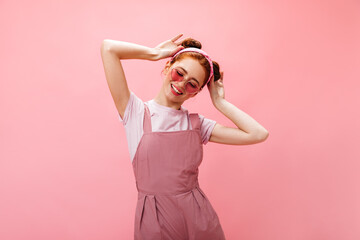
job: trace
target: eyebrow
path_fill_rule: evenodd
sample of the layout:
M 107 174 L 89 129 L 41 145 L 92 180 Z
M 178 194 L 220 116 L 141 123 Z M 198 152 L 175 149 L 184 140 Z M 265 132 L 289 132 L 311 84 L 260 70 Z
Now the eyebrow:
M 185 70 L 185 74 L 186 72 L 188 75 L 188 73 L 183 67 L 179 66 L 179 68 L 181 68 L 184 72 Z M 199 86 L 200 85 L 199 81 L 195 78 L 193 77 L 191 78 L 198 82 Z

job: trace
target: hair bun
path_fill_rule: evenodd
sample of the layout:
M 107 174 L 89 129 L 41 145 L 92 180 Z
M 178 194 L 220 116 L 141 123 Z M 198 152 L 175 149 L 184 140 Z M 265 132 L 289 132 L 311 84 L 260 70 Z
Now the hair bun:
M 214 81 L 216 81 L 220 79 L 221 77 L 220 71 L 220 67 L 218 63 L 216 61 L 212 61 L 213 65 Z
M 184 39 L 181 44 L 184 48 L 192 47 L 201 49 L 202 46 L 200 42 L 194 39 L 189 37 L 189 38 Z

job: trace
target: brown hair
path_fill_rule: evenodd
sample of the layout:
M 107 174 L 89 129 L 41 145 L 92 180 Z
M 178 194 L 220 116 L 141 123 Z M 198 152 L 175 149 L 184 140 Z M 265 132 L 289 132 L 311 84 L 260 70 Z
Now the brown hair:
M 169 60 L 170 65 L 169 67 L 177 61 L 178 61 L 186 57 L 190 57 L 199 61 L 200 64 L 202 65 L 206 72 L 205 80 L 203 86 L 202 84 L 201 89 L 203 88 L 207 79 L 209 78 L 211 69 L 208 61 L 201 53 L 193 52 L 186 52 L 178 54 L 172 61 Z M 202 46 L 200 42 L 194 39 L 189 37 L 189 38 L 184 39 L 181 44 L 184 48 L 192 47 L 201 49 Z M 220 73 L 220 68 L 219 64 L 215 61 L 212 61 L 213 64 L 214 80 L 215 81 L 219 80 L 221 76 Z

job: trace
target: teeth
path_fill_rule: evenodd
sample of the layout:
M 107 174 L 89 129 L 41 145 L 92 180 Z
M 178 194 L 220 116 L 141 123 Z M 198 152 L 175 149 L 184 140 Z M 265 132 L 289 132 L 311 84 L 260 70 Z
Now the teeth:
M 181 93 L 171 84 L 171 86 L 174 90 L 175 91 L 179 94 L 183 94 Z

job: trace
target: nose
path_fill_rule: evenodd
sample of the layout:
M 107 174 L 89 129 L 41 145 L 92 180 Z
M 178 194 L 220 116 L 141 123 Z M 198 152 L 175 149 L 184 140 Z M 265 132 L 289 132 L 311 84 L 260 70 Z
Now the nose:
M 183 81 L 179 81 L 178 84 L 180 86 L 184 87 L 186 82 L 185 80 L 181 80 Z
M 186 81 L 184 78 L 182 81 L 178 82 L 178 86 L 181 88 L 182 92 L 184 92 Z

